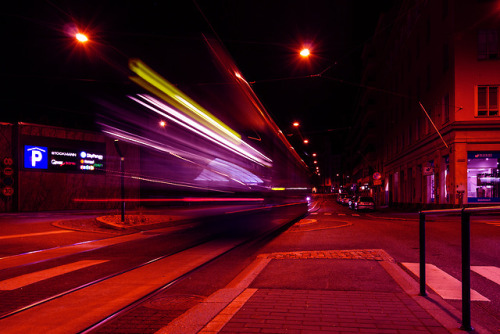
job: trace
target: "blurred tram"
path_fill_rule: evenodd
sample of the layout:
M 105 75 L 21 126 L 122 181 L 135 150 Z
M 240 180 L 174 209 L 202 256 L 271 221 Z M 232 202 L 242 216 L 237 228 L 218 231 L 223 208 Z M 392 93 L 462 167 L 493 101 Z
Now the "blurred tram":
M 129 60 L 130 80 L 135 83 L 120 101 L 104 102 L 99 121 L 102 131 L 115 140 L 127 142 L 140 147 L 140 175 L 126 175 L 140 180 L 141 198 L 146 204 L 178 201 L 220 203 L 249 203 L 265 205 L 291 205 L 295 203 L 305 204 L 311 190 L 309 170 L 265 109 L 222 45 L 215 40 L 204 37 L 200 43 L 175 47 L 176 54 L 169 54 L 166 63 L 151 65 L 138 58 Z M 308 206 L 301 205 L 303 214 Z

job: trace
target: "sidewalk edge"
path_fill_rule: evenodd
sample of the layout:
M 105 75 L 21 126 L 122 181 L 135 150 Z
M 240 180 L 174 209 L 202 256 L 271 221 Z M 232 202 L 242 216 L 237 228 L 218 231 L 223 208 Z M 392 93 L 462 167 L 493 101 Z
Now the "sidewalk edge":
M 380 261 L 379 263 L 400 286 L 403 290 L 444 327 L 452 333 L 467 333 L 466 331 L 460 330 L 461 322 L 461 313 L 439 296 L 433 293 L 428 293 L 427 297 L 419 296 L 419 284 L 397 264 L 386 261 Z M 491 333 L 476 323 L 474 323 L 475 332 L 480 333 Z

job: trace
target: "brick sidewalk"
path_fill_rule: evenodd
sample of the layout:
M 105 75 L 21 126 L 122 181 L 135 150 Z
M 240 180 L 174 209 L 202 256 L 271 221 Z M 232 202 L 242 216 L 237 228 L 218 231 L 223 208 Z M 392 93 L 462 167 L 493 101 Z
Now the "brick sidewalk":
M 426 312 L 410 297 L 405 293 L 391 293 L 347 291 L 294 290 L 274 289 L 258 289 L 222 329 L 219 333 L 350 333 L 354 332 L 369 333 L 450 333 Z
M 407 292 L 393 281 L 386 271 L 388 267 L 395 266 L 394 261 L 385 251 L 378 249 L 353 249 L 347 250 L 301 251 L 259 254 L 257 261 L 269 261 L 254 272 L 254 278 L 247 282 L 245 288 L 202 329 L 191 331 L 203 334 L 228 333 L 450 333 L 447 329 L 440 323 Z M 332 281 L 338 283 L 338 274 L 348 277 L 348 273 L 356 275 L 358 281 L 354 285 L 349 283 L 349 278 L 342 279 L 346 282 L 324 289 L 324 277 L 333 275 Z M 296 273 L 304 273 L 315 278 L 314 285 L 317 289 L 296 288 L 309 279 Z M 325 266 L 325 272 L 315 272 L 310 269 L 316 266 Z M 190 328 L 180 325 L 173 332 L 179 333 Z M 215 305 L 214 300 L 206 303 L 207 309 Z M 193 312 L 193 317 L 207 312 Z M 193 321 L 188 320 L 181 323 L 185 325 Z M 380 267 L 374 263 L 386 264 Z

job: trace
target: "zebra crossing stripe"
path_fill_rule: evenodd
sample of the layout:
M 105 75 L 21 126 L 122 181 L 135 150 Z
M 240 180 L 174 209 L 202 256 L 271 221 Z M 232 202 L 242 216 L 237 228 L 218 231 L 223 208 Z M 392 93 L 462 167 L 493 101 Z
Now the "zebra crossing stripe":
M 458 300 L 462 300 L 462 283 L 458 280 L 440 269 L 434 265 L 430 264 L 426 264 L 426 281 L 427 285 L 444 299 Z M 401 263 L 405 267 L 418 277 L 419 277 L 419 263 Z M 483 296 L 471 288 L 471 301 L 490 301 L 489 299 Z
M 0 291 L 5 290 L 14 290 L 37 282 L 51 278 L 61 275 L 84 268 L 106 262 L 110 260 L 84 260 L 76 262 L 32 273 L 23 275 L 5 280 L 0 282 Z
M 471 270 L 492 281 L 500 285 L 500 268 L 492 266 L 471 266 Z
M 55 234 L 68 233 L 73 232 L 75 231 L 67 230 L 58 230 L 56 231 L 50 231 L 34 233 L 24 234 L 20 234 L 10 235 L 0 236 L 0 240 L 6 239 L 19 238 L 30 237 L 46 235 Z

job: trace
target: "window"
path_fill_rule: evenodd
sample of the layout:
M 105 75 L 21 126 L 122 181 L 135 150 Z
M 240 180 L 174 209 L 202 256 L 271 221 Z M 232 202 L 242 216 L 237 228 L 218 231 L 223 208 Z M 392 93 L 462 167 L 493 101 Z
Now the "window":
M 442 3 L 442 18 L 444 19 L 446 18 L 448 14 L 449 8 L 448 0 L 443 0 Z
M 408 133 L 407 144 L 410 145 L 411 145 L 413 137 L 412 139 L 412 125 L 410 124 L 408 129 Z
M 450 109 L 449 102 L 449 94 L 446 94 L 443 98 L 443 104 L 442 108 L 443 112 L 443 122 L 446 123 L 449 121 L 449 113 Z
M 426 22 L 426 44 L 428 45 L 430 43 L 431 35 L 431 24 L 430 19 L 427 19 Z
M 420 39 L 418 36 L 416 39 L 416 58 L 419 59 L 420 55 Z
M 495 59 L 499 59 L 499 50 L 498 31 L 494 30 L 483 30 L 478 32 L 478 59 L 480 60 Z
M 426 71 L 426 92 L 429 92 L 431 89 L 431 69 L 430 64 L 427 64 Z
M 417 118 L 415 124 L 415 139 L 418 140 L 420 136 L 420 117 L 417 116 Z
M 498 107 L 498 86 L 478 86 L 477 97 L 477 116 L 499 116 Z
M 448 43 L 445 43 L 443 46 L 443 73 L 445 73 L 448 71 L 449 67 L 449 57 L 450 59 L 449 52 L 449 47 Z

